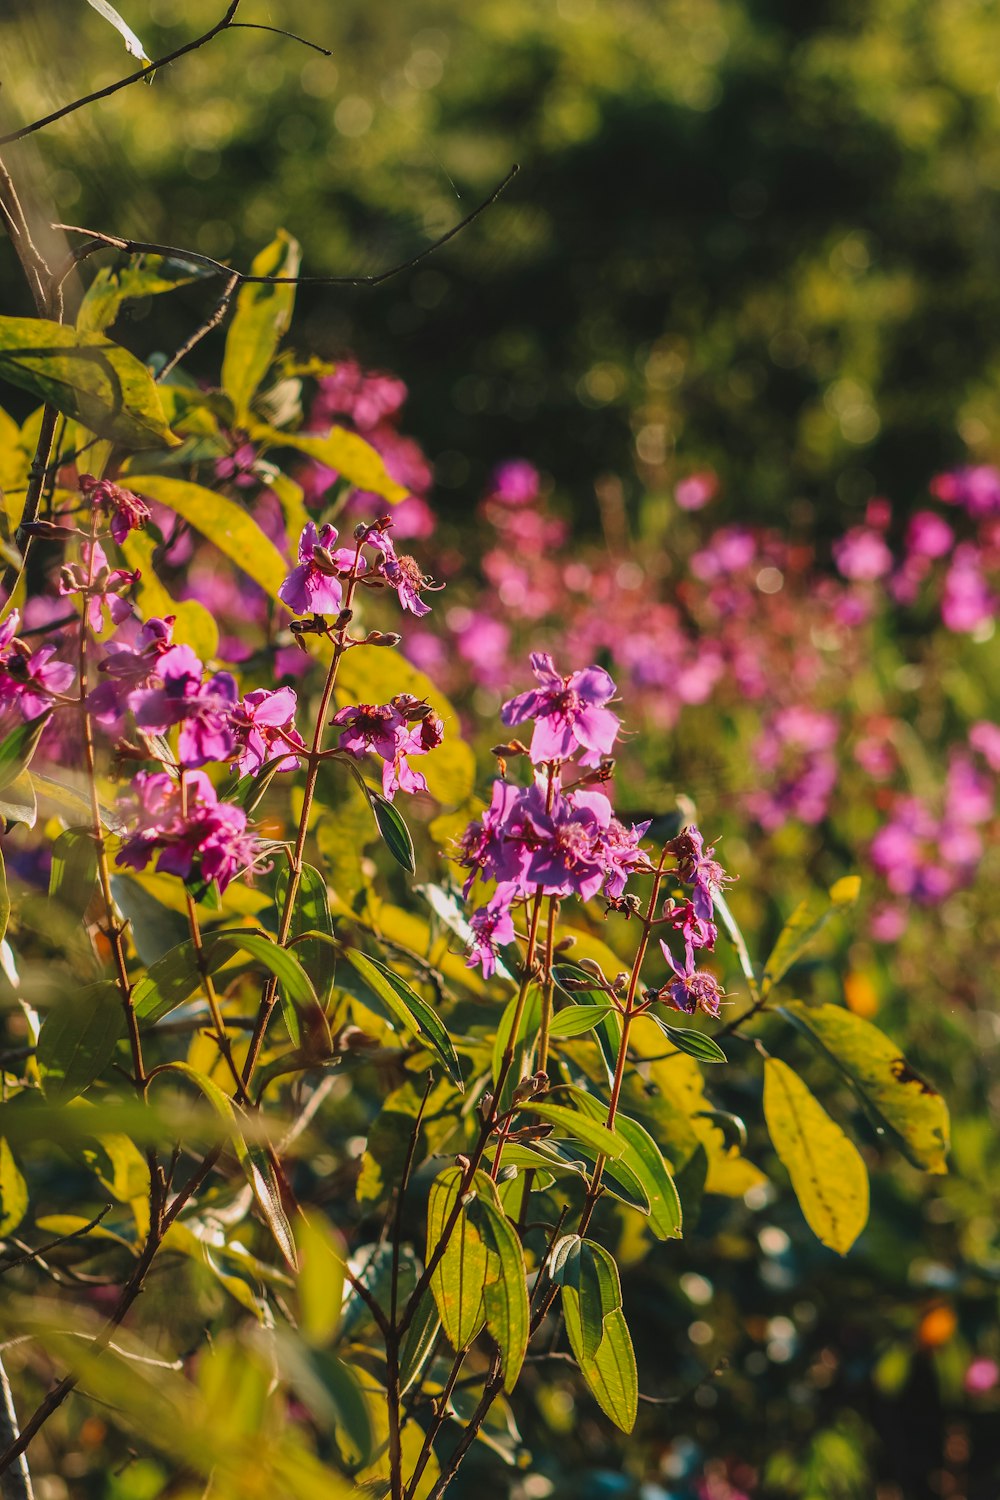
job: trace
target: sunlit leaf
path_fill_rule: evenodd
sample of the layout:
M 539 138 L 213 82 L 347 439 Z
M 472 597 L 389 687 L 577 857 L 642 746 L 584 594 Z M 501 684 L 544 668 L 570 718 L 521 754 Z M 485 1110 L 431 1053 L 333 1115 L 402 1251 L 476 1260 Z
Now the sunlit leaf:
M 84 828 L 70 828 L 63 831 L 52 843 L 49 888 L 49 897 L 75 916 L 82 917 L 91 899 L 97 881 L 97 848 L 92 831 Z
M 843 1008 L 829 1003 L 813 1007 L 794 1000 L 779 1009 L 843 1072 L 876 1122 L 876 1129 L 887 1130 L 913 1164 L 935 1174 L 946 1173 L 950 1134 L 948 1108 L 938 1091 L 911 1067 L 895 1043 L 875 1026 Z
M 101 437 L 133 450 L 175 446 L 179 441 L 168 427 L 157 389 L 146 366 L 125 349 L 97 331 L 79 331 L 66 325 L 35 318 L 0 317 L 0 377 L 27 391 Z
M 16 1229 L 26 1214 L 29 1202 L 27 1184 L 15 1160 L 6 1138 L 0 1136 L 0 1237 L 8 1235 Z
M 342 427 L 333 426 L 327 434 L 288 433 L 260 424 L 251 424 L 250 435 L 255 441 L 278 447 L 287 447 L 303 453 L 325 467 L 335 471 L 357 489 L 376 494 L 393 504 L 405 499 L 410 492 L 389 475 L 382 457 L 363 437 Z
M 580 1111 L 556 1104 L 531 1100 L 530 1107 L 532 1113 L 555 1126 L 558 1134 L 567 1135 L 582 1142 L 602 1154 L 612 1159 L 622 1158 L 627 1149 L 625 1141 L 615 1133 Z
M 51 1101 L 64 1103 L 87 1089 L 109 1063 L 124 1029 L 124 1013 L 121 994 L 115 982 L 103 981 L 72 993 L 64 994 L 46 1016 L 41 1029 L 36 1055 L 46 1096 Z
M 766 963 L 761 982 L 761 994 L 766 995 L 782 978 L 823 929 L 832 916 L 845 912 L 856 902 L 860 889 L 860 877 L 848 876 L 837 881 L 831 888 L 827 897 L 815 896 L 801 902 L 783 928 Z
M 446 1028 L 434 1009 L 416 993 L 410 985 L 386 966 L 356 949 L 344 949 L 344 956 L 371 989 L 389 1009 L 391 1016 L 413 1034 L 430 1044 L 444 1065 L 449 1077 L 459 1090 L 464 1090 L 461 1068 L 457 1053 Z
M 155 572 L 153 540 L 146 532 L 134 531 L 124 539 L 121 547 L 127 566 L 140 573 L 135 596 L 143 617 L 174 618 L 173 643 L 189 645 L 202 662 L 212 660 L 218 651 L 219 637 L 218 627 L 212 613 L 197 599 L 175 601 Z
M 413 843 L 404 819 L 394 804 L 375 792 L 370 792 L 372 809 L 382 838 L 393 857 L 408 873 L 414 873 L 416 867 Z
M 77 314 L 76 327 L 81 332 L 105 332 L 114 322 L 124 301 L 163 294 L 188 284 L 202 274 L 202 270 L 189 262 L 180 262 L 156 255 L 146 255 L 118 266 L 101 268 L 88 287 Z
M 456 1351 L 467 1348 L 483 1326 L 486 1318 L 484 1291 L 489 1274 L 489 1253 L 482 1237 L 465 1212 L 460 1210 L 444 1251 L 431 1279 L 431 1285 L 446 1334 Z M 458 1200 L 463 1174 L 459 1167 L 449 1167 L 442 1171 L 431 1186 L 427 1211 L 426 1257 L 428 1262 L 443 1236 Z
M 251 401 L 262 381 L 290 324 L 296 290 L 293 284 L 249 284 L 241 287 L 237 296 L 235 310 L 227 335 L 222 368 L 222 386 L 232 399 L 237 424 L 244 427 Z M 283 230 L 252 260 L 251 273 L 256 276 L 296 277 L 301 258 L 299 244 Z
M 274 599 L 288 572 L 288 565 L 275 546 L 243 507 L 223 496 L 194 483 L 165 475 L 127 473 L 127 484 L 137 492 L 165 506 L 184 519 Z
M 36 750 L 43 731 L 51 715 L 51 710 L 46 710 L 43 714 L 16 727 L 0 743 L 0 792 L 10 789 L 28 766 Z
M 868 1172 L 858 1151 L 836 1122 L 832 1120 L 795 1072 L 778 1058 L 765 1058 L 763 1106 L 768 1130 L 778 1156 L 788 1172 L 804 1216 L 820 1242 L 845 1256 L 867 1222 L 869 1207 Z
M 487 1329 L 496 1342 L 501 1354 L 505 1389 L 510 1393 L 516 1385 L 526 1353 L 529 1334 L 529 1310 L 526 1286 L 526 1269 L 521 1242 L 503 1210 L 494 1183 L 483 1171 L 475 1173 L 473 1187 L 478 1196 L 469 1211 L 478 1226 L 486 1244 L 494 1252 L 498 1268 L 495 1275 L 488 1273 L 484 1294 Z
M 122 38 L 129 54 L 143 63 L 151 62 L 141 42 L 116 9 L 106 0 L 88 0 L 88 4 L 113 26 Z
M 317 1347 L 323 1347 L 332 1339 L 340 1321 L 343 1298 L 345 1250 L 341 1239 L 325 1217 L 315 1210 L 302 1213 L 297 1226 L 297 1241 L 300 1264 L 297 1284 L 300 1314 L 300 1328 L 310 1343 Z

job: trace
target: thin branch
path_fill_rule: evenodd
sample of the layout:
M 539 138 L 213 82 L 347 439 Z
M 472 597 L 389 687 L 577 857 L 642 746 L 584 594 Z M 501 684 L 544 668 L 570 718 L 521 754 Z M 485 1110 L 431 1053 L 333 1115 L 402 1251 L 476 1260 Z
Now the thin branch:
M 154 71 L 205 45 L 223 31 L 231 27 L 241 0 L 231 0 L 224 16 L 210 29 L 198 37 L 131 74 L 87 95 L 83 96 L 51 113 L 1 137 L 0 146 L 23 139 L 89 104 L 110 96 L 139 81 L 147 80 Z
M 45 1255 L 52 1250 L 86 1235 L 96 1228 L 110 1211 L 113 1205 L 109 1202 L 90 1222 L 69 1233 L 56 1238 L 35 1249 L 0 1263 L 0 1275 L 24 1263 Z
M 338 275 L 270 276 L 243 272 L 199 252 L 160 243 L 138 241 L 76 225 L 53 223 L 52 228 L 88 236 L 88 242 L 72 253 L 82 260 L 100 247 L 112 248 L 126 254 L 155 254 L 200 267 L 208 274 L 236 278 L 237 285 L 356 286 L 374 286 L 413 268 L 457 236 L 498 200 L 520 170 L 516 162 L 504 179 L 481 202 L 459 221 L 408 260 L 380 272 L 350 276 Z
M 333 57 L 333 51 L 296 33 L 274 26 L 261 23 L 241 22 L 232 22 L 228 29 L 250 29 L 272 33 L 296 42 L 327 57 Z
M 182 344 L 155 377 L 157 383 L 162 382 L 172 371 L 197 345 L 203 338 L 223 321 L 239 282 L 238 273 L 233 273 L 228 280 L 222 296 L 211 313 L 203 322 Z
M 26 1458 L 22 1452 L 18 1460 L 0 1479 L 0 1495 L 5 1500 L 33 1500 L 33 1489 Z M 19 1438 L 19 1428 L 12 1390 L 2 1360 L 0 1362 L 0 1441 L 6 1446 Z

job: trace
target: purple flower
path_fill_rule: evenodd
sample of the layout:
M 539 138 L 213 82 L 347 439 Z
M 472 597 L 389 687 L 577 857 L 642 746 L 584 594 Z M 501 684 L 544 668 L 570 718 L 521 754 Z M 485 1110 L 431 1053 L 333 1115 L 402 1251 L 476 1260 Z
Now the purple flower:
M 254 468 L 257 456 L 255 446 L 247 440 L 235 445 L 233 450 L 216 460 L 214 467 L 216 479 L 221 482 L 229 482 L 238 488 L 248 488 L 257 484 L 257 476 Z
M 486 906 L 475 911 L 470 918 L 470 925 L 474 934 L 466 967 L 481 965 L 484 978 L 488 979 L 495 973 L 497 964 L 497 948 L 513 942 L 515 938 L 515 928 L 509 908 L 494 898 Z
M 945 503 L 961 506 L 974 519 L 980 520 L 1000 515 L 1000 471 L 989 464 L 962 468 L 936 476 L 931 482 L 929 487 L 932 494 Z
M 580 758 L 580 765 L 595 767 L 611 752 L 620 726 L 619 718 L 604 706 L 615 695 L 616 687 L 608 673 L 596 665 L 563 677 L 558 674 L 552 657 L 547 653 L 531 653 L 530 660 L 533 672 L 541 686 L 516 696 L 503 705 L 501 715 L 504 725 L 513 726 L 532 718 L 536 720 L 530 748 L 531 758 L 534 763 L 566 760 L 580 747 L 585 752 Z
M 247 831 L 246 811 L 230 803 L 221 803 L 206 775 L 199 771 L 185 773 L 183 786 L 164 772 L 137 772 L 122 803 L 134 824 L 116 858 L 117 865 L 142 871 L 156 854 L 158 871 L 187 880 L 197 878 L 207 882 L 216 881 L 221 892 L 241 870 L 252 865 L 256 849 L 254 838 Z
M 331 722 L 343 728 L 338 743 L 340 749 L 356 758 L 372 752 L 383 760 L 382 775 L 383 794 L 390 802 L 398 790 L 413 793 L 427 790 L 426 778 L 409 764 L 409 758 L 426 754 L 441 742 L 443 730 L 440 720 L 429 711 L 427 705 L 402 694 L 387 705 L 348 705 L 340 709 Z
M 91 629 L 96 633 L 103 629 L 105 622 L 105 608 L 113 624 L 119 624 L 132 616 L 132 605 L 121 596 L 140 579 L 140 570 L 112 569 L 99 542 L 83 542 L 83 564 L 64 564 L 60 573 L 59 594 L 66 596 L 82 594 L 86 602 L 86 617 Z
M 843 577 L 853 580 L 871 581 L 887 575 L 893 567 L 893 556 L 885 541 L 877 532 L 862 526 L 852 528 L 842 537 L 833 543 L 833 554 L 838 569 Z
M 296 614 L 337 615 L 341 609 L 343 594 L 340 576 L 350 573 L 355 565 L 355 548 L 332 549 L 338 535 L 333 525 L 325 525 L 317 531 L 315 523 L 310 521 L 301 533 L 298 549 L 299 566 L 293 569 L 279 589 L 279 597 Z
M 948 629 L 957 633 L 972 633 L 994 619 L 1000 609 L 1000 601 L 989 585 L 982 571 L 980 554 L 974 545 L 965 543 L 957 547 L 945 579 L 941 605 L 942 620 Z
M 53 660 L 58 647 L 53 644 L 44 645 L 32 653 L 26 642 L 15 636 L 20 620 L 15 608 L 0 625 L 0 709 L 16 708 L 26 720 L 35 719 L 52 706 L 52 696 L 65 693 L 74 680 L 75 670 L 70 663 Z
M 218 672 L 203 682 L 204 667 L 189 646 L 172 646 L 160 659 L 156 674 L 163 686 L 139 690 L 131 694 L 128 701 L 138 726 L 162 734 L 175 724 L 181 724 L 178 747 L 179 764 L 188 768 L 229 759 L 236 748 L 236 736 L 230 719 L 239 694 L 235 680 L 229 672 Z
M 90 474 L 81 476 L 79 483 L 80 492 L 91 502 L 96 510 L 110 514 L 110 529 L 113 540 L 120 545 L 132 530 L 145 528 L 151 514 L 149 505 L 144 499 L 133 492 L 108 480 L 99 480 Z
M 305 746 L 293 723 L 298 697 L 292 688 L 286 687 L 273 691 L 259 689 L 248 693 L 233 709 L 230 716 L 230 724 L 235 734 L 238 752 L 236 767 L 240 775 L 257 772 L 280 751 L 287 748 L 290 739 L 305 752 Z M 282 757 L 275 768 L 279 773 L 299 768 L 299 758 L 293 753 Z
M 699 1009 L 713 1018 L 718 1018 L 725 992 L 721 988 L 715 976 L 708 971 L 694 969 L 692 963 L 678 964 L 667 945 L 661 940 L 661 949 L 674 977 L 656 992 L 656 998 L 683 1013 L 693 1016 Z
M 89 710 L 100 723 L 113 724 L 124 716 L 130 694 L 148 685 L 151 678 L 155 676 L 160 658 L 171 648 L 174 616 L 165 619 L 151 618 L 139 630 L 133 646 L 108 644 L 106 655 L 97 668 L 104 678 L 91 693 L 87 701 Z
M 971 726 L 969 733 L 969 745 L 983 756 L 993 772 L 1000 772 L 1000 725 L 987 721 L 978 721 Z
M 690 825 L 666 846 L 677 862 L 677 871 L 681 879 L 694 887 L 692 905 L 695 916 L 702 922 L 711 926 L 714 913 L 714 899 L 732 879 L 714 858 L 715 846 L 705 847 L 703 836 L 694 825 Z
M 538 470 L 530 462 L 520 459 L 514 459 L 501 464 L 494 470 L 488 499 L 509 507 L 532 506 L 539 497 L 540 483 Z
M 430 607 L 420 597 L 420 591 L 439 587 L 432 578 L 426 576 L 414 558 L 406 555 L 398 556 L 387 530 L 382 530 L 378 535 L 377 544 L 382 550 L 382 559 L 378 566 L 379 571 L 391 588 L 397 592 L 401 608 L 418 618 L 430 613 Z

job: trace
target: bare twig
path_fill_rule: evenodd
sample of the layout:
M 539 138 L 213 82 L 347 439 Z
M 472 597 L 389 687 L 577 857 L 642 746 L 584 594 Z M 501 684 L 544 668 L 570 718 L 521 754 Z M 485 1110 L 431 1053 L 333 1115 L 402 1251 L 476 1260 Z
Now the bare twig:
M 110 1211 L 113 1205 L 109 1202 L 90 1222 L 69 1233 L 58 1237 L 35 1249 L 26 1252 L 14 1258 L 0 1262 L 0 1275 L 22 1264 L 45 1255 L 52 1250 L 86 1235 L 96 1228 Z
M 33 1500 L 33 1490 L 26 1458 L 22 1452 L 17 1463 L 0 1477 L 0 1495 L 3 1500 Z M 5 1446 L 17 1440 L 19 1432 L 16 1410 L 11 1387 L 3 1363 L 0 1359 L 0 1440 Z

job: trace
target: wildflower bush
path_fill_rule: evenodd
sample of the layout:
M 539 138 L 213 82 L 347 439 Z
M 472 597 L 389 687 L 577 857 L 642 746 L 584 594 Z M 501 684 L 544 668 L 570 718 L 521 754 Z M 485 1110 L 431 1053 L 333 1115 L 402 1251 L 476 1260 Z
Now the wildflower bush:
M 180 358 L 141 362 L 109 333 L 131 298 L 163 297 L 200 274 L 197 260 L 130 254 L 95 272 L 72 323 L 50 289 L 37 318 L 0 317 L 0 379 L 42 406 L 2 425 L 6 600 L 0 642 L 0 794 L 5 828 L 3 1101 L 0 1111 L 5 1358 L 10 1379 L 4 1473 L 54 1472 L 89 1443 L 125 1455 L 120 1475 L 103 1469 L 105 1494 L 442 1496 L 466 1460 L 531 1468 L 578 1410 L 606 1445 L 615 1429 L 659 1442 L 683 1386 L 664 1350 L 680 1338 L 680 1315 L 639 1324 L 629 1291 L 649 1268 L 697 1296 L 726 1199 L 744 1216 L 782 1195 L 825 1250 L 845 1257 L 869 1219 L 869 1170 L 899 1154 L 923 1174 L 945 1172 L 949 1121 L 944 1099 L 858 1005 L 844 1006 L 836 967 L 801 965 L 819 936 L 852 919 L 859 880 L 847 869 L 816 893 L 823 862 L 788 883 L 788 920 L 774 938 L 737 920 L 761 912 L 749 855 L 736 885 L 693 806 L 722 770 L 703 715 L 727 694 L 726 734 L 755 730 L 745 810 L 763 830 L 822 822 L 834 795 L 839 738 L 861 732 L 828 708 L 878 622 L 871 580 L 892 571 L 897 596 L 938 587 L 949 629 L 979 628 L 954 614 L 954 570 L 986 567 L 980 534 L 943 559 L 945 519 L 928 520 L 897 568 L 886 548 L 882 511 L 837 554 L 845 581 L 818 584 L 799 548 L 781 538 L 732 527 L 644 566 L 619 551 L 599 567 L 538 504 L 538 476 L 521 464 L 501 473 L 483 518 L 495 530 L 478 582 L 434 529 L 418 450 L 399 435 L 400 384 L 285 349 L 299 251 L 284 233 L 262 251 L 233 298 L 218 379 L 195 381 Z M 978 719 L 930 832 L 893 792 L 869 857 L 886 878 L 881 923 L 905 895 L 940 897 L 966 878 L 996 734 Z M 854 760 L 877 785 L 892 789 L 894 740 L 865 719 Z M 924 884 L 903 889 L 902 836 L 928 841 Z M 695 475 L 677 504 L 696 510 L 714 483 Z M 687 742 L 677 731 L 683 703 L 705 710 Z M 961 502 L 970 476 L 952 476 L 938 493 Z

